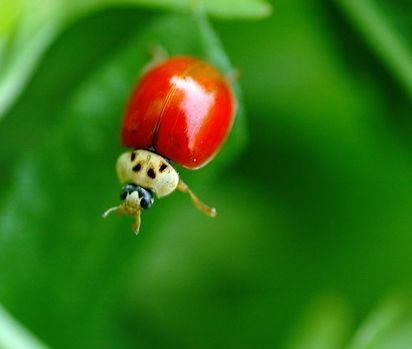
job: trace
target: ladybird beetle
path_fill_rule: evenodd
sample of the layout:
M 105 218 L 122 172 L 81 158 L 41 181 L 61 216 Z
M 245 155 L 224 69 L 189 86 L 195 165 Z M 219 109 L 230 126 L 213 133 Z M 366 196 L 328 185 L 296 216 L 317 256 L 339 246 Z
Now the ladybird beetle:
M 116 167 L 118 178 L 123 186 L 120 194 L 121 204 L 106 211 L 103 217 L 114 211 L 136 217 L 134 232 L 139 233 L 141 211 L 152 206 L 155 196 L 159 198 L 166 196 L 177 190 L 187 193 L 196 207 L 204 213 L 212 217 L 216 216 L 216 210 L 204 204 L 181 179 L 171 162 L 175 163 L 189 169 L 198 169 L 211 161 L 223 144 L 233 124 L 235 112 L 235 99 L 228 79 L 209 63 L 191 56 L 176 56 L 154 65 L 144 74 L 132 92 L 125 113 L 121 135 L 122 145 L 132 149 L 120 155 L 117 161 Z

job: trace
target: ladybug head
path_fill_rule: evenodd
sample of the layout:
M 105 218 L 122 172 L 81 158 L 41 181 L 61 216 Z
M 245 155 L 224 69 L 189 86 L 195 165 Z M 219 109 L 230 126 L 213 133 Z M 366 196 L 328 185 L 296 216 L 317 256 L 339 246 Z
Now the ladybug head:
M 106 218 L 109 214 L 113 212 L 117 212 L 121 214 L 127 214 L 131 216 L 135 217 L 135 223 L 133 227 L 135 234 L 138 234 L 140 226 L 141 218 L 140 220 L 141 211 L 149 208 L 153 205 L 154 199 L 153 193 L 149 190 L 141 187 L 132 183 L 130 183 L 123 186 L 120 193 L 120 198 L 123 202 L 119 205 L 111 208 L 107 210 L 103 213 L 103 218 Z
M 120 193 L 120 199 L 128 206 L 135 209 L 147 209 L 151 207 L 154 201 L 153 193 L 149 190 L 143 188 L 132 183 L 130 183 L 123 186 Z

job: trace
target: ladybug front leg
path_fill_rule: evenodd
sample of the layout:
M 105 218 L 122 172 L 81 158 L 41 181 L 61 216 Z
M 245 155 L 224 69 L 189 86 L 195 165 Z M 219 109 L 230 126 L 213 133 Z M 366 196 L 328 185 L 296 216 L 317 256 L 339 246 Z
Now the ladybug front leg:
M 140 230 L 141 222 L 141 210 L 138 210 L 135 214 L 135 222 L 132 227 L 133 230 L 136 235 L 138 235 Z
M 105 219 L 112 213 L 115 212 L 121 215 L 125 213 L 123 205 L 120 205 L 110 208 L 103 213 L 102 217 Z
M 180 191 L 188 194 L 196 208 L 200 211 L 207 215 L 211 217 L 215 217 L 217 214 L 216 208 L 210 207 L 203 203 L 191 190 L 186 183 L 184 183 L 180 178 L 177 188 Z

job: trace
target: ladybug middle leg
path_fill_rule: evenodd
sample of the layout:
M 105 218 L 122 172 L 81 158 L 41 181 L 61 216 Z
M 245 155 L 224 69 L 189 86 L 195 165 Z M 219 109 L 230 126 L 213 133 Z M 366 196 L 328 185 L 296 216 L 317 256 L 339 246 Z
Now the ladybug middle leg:
M 203 203 L 191 190 L 186 183 L 184 183 L 180 178 L 178 185 L 176 189 L 182 192 L 187 193 L 195 206 L 198 210 L 211 217 L 215 217 L 217 214 L 216 208 L 210 207 Z

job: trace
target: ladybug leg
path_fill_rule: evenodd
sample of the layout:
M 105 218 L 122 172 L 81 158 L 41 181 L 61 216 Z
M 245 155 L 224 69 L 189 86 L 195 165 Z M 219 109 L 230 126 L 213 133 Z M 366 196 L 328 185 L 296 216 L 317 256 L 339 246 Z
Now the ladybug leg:
M 103 213 L 102 217 L 105 219 L 111 214 L 111 213 L 116 212 L 119 214 L 123 214 L 125 213 L 124 210 L 123 205 L 120 205 L 110 208 Z
M 135 215 L 135 222 L 132 227 L 132 228 L 135 234 L 138 235 L 140 230 L 141 222 L 141 210 L 138 210 Z
M 120 215 L 126 214 L 133 215 L 135 218 L 135 222 L 132 227 L 133 230 L 136 235 L 139 233 L 141 222 L 141 210 L 133 211 L 133 212 L 126 210 L 123 204 L 110 208 L 103 213 L 102 217 L 105 219 L 112 213 L 115 212 L 119 214 Z
M 191 190 L 186 183 L 184 183 L 180 178 L 177 188 L 180 191 L 188 194 L 193 203 L 198 210 L 211 217 L 215 217 L 217 213 L 215 208 L 210 207 L 203 203 Z

